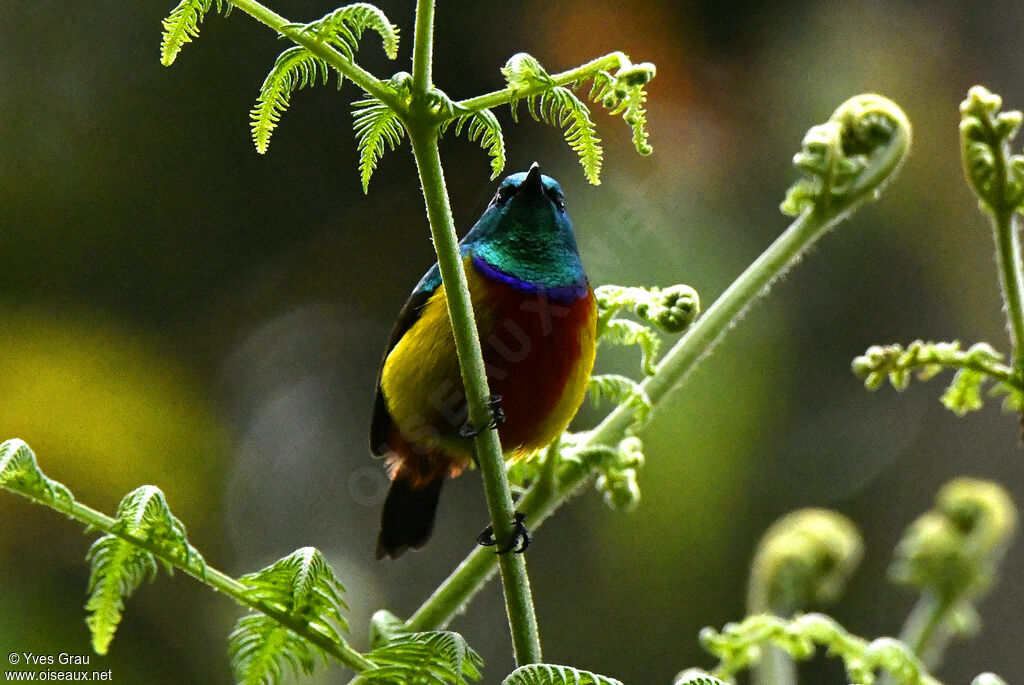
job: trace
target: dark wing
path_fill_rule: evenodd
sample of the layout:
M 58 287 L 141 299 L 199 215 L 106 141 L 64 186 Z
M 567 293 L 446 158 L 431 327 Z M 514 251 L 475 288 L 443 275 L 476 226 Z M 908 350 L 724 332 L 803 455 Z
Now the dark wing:
M 376 382 L 376 390 L 370 432 L 370 445 L 372 453 L 379 456 L 386 453 L 388 436 L 392 425 L 392 418 L 388 410 L 381 386 L 381 379 L 384 363 L 388 355 L 402 337 L 414 324 L 419 318 L 425 304 L 441 284 L 438 266 L 436 264 L 419 282 L 403 307 L 393 328 L 380 364 Z

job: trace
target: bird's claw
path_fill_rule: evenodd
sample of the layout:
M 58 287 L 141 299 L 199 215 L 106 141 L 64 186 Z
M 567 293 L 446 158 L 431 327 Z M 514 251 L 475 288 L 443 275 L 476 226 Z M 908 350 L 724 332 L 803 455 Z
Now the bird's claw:
M 487 399 L 487 404 L 490 411 L 491 417 L 487 424 L 482 427 L 473 426 L 469 419 L 459 428 L 459 436 L 466 438 L 472 438 L 482 433 L 487 430 L 497 428 L 504 424 L 506 417 L 503 409 L 501 405 L 501 395 L 490 395 Z
M 513 535 L 509 543 L 506 547 L 496 550 L 496 554 L 503 554 L 511 551 L 516 554 L 520 554 L 526 551 L 531 542 L 531 538 L 528 530 L 524 524 L 526 516 L 523 512 L 515 512 L 513 519 L 514 530 Z M 493 526 L 489 525 L 480 534 L 477 538 L 477 542 L 482 546 L 493 546 L 497 542 L 494 536 Z

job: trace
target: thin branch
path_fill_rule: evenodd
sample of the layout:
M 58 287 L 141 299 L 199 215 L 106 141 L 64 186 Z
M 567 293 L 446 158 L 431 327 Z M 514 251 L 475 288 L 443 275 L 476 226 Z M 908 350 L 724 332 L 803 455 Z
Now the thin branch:
M 375 665 L 346 643 L 336 643 L 286 612 L 250 598 L 246 587 L 236 579 L 208 565 L 189 565 L 188 560 L 169 553 L 166 549 L 149 541 L 126 534 L 122 526 L 118 526 L 116 520 L 75 500 L 57 496 L 49 500 L 10 486 L 4 486 L 10 491 L 18 494 L 34 502 L 48 507 L 103 533 L 114 535 L 152 554 L 164 562 L 181 570 L 202 583 L 246 606 L 271 618 L 336 658 L 341 663 L 358 672 L 371 668 Z
M 388 87 L 370 73 L 348 59 L 332 47 L 318 40 L 313 36 L 301 30 L 301 25 L 287 20 L 256 0 L 227 0 L 233 5 L 287 38 L 300 45 L 324 60 L 365 91 L 382 101 L 397 112 L 401 113 L 405 112 L 405 106 Z
M 489 392 L 481 349 L 463 264 L 460 254 L 440 160 L 436 127 L 409 125 L 408 130 L 421 180 L 430 225 L 444 287 L 469 410 L 469 419 L 473 425 L 482 426 L 490 422 Z M 539 637 L 532 596 L 523 555 L 513 554 L 496 555 L 489 549 L 485 554 L 500 561 L 507 610 L 517 665 L 540 662 L 541 656 Z M 485 430 L 475 438 L 476 451 L 495 537 L 500 547 L 507 547 L 514 537 L 513 506 L 497 430 Z

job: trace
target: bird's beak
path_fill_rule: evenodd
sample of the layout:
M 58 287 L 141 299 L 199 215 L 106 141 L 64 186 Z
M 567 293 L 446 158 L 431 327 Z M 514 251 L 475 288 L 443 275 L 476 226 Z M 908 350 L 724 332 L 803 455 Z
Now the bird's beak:
M 544 189 L 539 163 L 535 162 L 531 166 L 526 177 L 522 183 L 519 190 L 518 195 L 528 195 L 536 197 L 544 197 Z

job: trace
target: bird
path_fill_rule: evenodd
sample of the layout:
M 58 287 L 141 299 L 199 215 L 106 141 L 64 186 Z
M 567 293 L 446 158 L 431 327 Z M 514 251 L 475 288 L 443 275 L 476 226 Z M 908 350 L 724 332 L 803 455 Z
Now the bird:
M 420 549 L 430 537 L 444 479 L 460 475 L 475 459 L 472 435 L 496 426 L 506 459 L 524 459 L 549 444 L 565 430 L 583 401 L 595 358 L 597 308 L 593 290 L 586 276 L 560 184 L 541 172 L 536 161 L 527 171 L 509 175 L 502 182 L 480 218 L 459 243 L 491 394 L 492 424 L 471 426 L 439 268 L 436 263 L 417 283 L 393 327 L 379 371 L 370 430 L 370 450 L 384 461 L 390 482 L 382 510 L 375 558 L 397 558 L 409 549 Z M 513 522 L 525 533 L 520 513 Z M 486 530 L 477 541 L 487 545 Z

